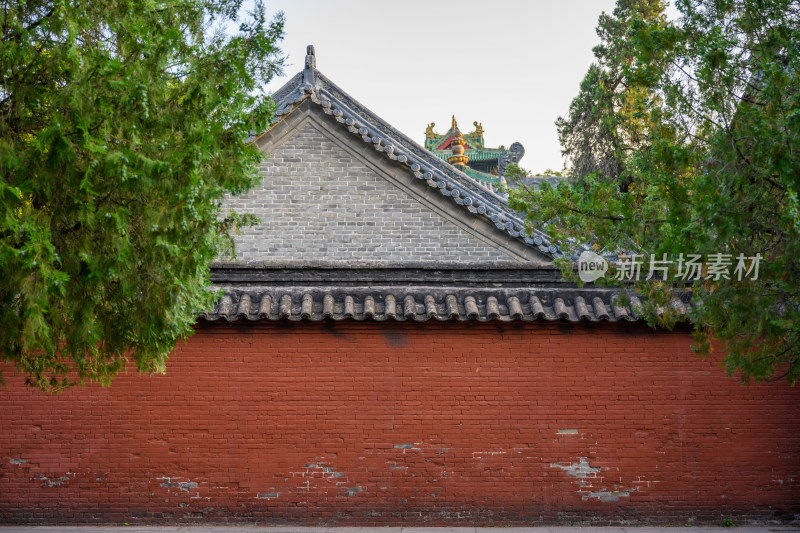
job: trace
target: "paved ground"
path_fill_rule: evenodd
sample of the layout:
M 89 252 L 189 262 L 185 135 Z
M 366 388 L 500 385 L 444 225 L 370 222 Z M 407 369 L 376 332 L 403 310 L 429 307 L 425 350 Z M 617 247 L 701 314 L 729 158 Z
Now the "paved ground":
M 697 527 L 520 527 L 340 527 L 250 526 L 196 526 L 192 525 L 182 526 L 33 526 L 0 526 L 0 533 L 29 533 L 39 531 L 62 533 L 151 533 L 155 531 L 185 533 L 800 533 L 800 527 L 782 526 Z

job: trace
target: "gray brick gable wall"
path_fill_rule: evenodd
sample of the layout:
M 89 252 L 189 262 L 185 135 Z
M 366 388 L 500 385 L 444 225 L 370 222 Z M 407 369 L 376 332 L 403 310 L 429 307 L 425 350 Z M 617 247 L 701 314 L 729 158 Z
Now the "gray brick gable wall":
M 491 245 L 486 239 L 471 233 L 448 218 L 448 213 L 434 211 L 388 180 L 358 156 L 356 148 L 346 149 L 341 142 L 335 142 L 330 132 L 314 121 L 307 119 L 296 124 L 294 130 L 287 133 L 262 166 L 263 182 L 245 194 L 227 198 L 224 209 L 256 215 L 262 221 L 259 226 L 242 230 L 235 238 L 238 261 L 332 261 L 371 260 L 427 262 L 521 260 Z

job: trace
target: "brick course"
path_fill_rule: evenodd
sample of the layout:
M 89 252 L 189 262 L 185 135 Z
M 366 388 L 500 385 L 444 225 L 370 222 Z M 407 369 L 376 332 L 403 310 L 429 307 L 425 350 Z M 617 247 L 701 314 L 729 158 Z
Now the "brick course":
M 440 261 L 455 260 L 490 261 L 515 259 L 467 232 L 388 181 L 354 155 L 355 149 L 347 150 L 330 139 L 314 121 L 306 121 L 283 143 L 273 151 L 262 167 L 264 178 L 261 184 L 248 192 L 228 199 L 224 208 L 256 215 L 263 222 L 256 227 L 243 229 L 235 238 L 238 259 L 252 261 L 345 260 L 364 259 L 403 261 Z M 369 146 L 358 146 L 360 150 L 374 150 Z
M 362 323 L 344 322 L 205 325 L 169 359 L 167 376 L 121 375 L 109 389 L 91 385 L 55 397 L 28 389 L 6 368 L 7 389 L 0 391 L 0 522 L 158 522 L 204 520 L 257 520 L 311 524 L 473 523 L 478 524 L 593 523 L 717 521 L 724 517 L 792 519 L 800 510 L 800 390 L 778 383 L 744 387 L 722 373 L 716 361 L 700 361 L 692 354 L 686 332 L 656 332 L 641 325 L 530 323 Z

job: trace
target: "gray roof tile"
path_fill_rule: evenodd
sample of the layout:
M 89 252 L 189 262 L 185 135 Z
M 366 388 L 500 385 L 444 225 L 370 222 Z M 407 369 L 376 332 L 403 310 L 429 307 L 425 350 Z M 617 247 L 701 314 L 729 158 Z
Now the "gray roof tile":
M 199 315 L 204 319 L 213 321 L 299 320 L 315 321 L 352 319 L 358 321 L 411 321 L 422 322 L 430 320 L 449 321 L 538 321 L 599 322 L 636 321 L 640 319 L 637 309 L 641 304 L 638 298 L 632 297 L 630 306 L 622 307 L 612 303 L 618 291 L 593 288 L 585 289 L 564 288 L 508 289 L 489 291 L 482 289 L 456 288 L 449 290 L 432 289 L 428 293 L 422 288 L 409 289 L 395 288 L 355 288 L 348 290 L 327 290 L 312 288 L 251 287 L 242 289 L 234 288 L 225 290 L 213 310 Z M 672 304 L 680 313 L 688 313 L 691 306 L 676 296 Z

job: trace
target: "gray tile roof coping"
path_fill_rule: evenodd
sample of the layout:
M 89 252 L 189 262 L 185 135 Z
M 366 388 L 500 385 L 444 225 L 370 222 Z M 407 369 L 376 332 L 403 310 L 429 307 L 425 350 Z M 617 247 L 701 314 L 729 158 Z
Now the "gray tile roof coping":
M 267 320 L 315 321 L 351 319 L 357 321 L 409 321 L 422 322 L 430 320 L 447 321 L 501 321 L 630 322 L 642 320 L 639 309 L 642 302 L 635 296 L 630 297 L 630 306 L 619 306 L 615 299 L 618 291 L 609 290 L 562 288 L 515 288 L 497 289 L 461 288 L 376 286 L 333 290 L 329 287 L 281 287 L 269 286 L 226 289 L 212 311 L 202 313 L 200 317 L 208 321 L 224 320 L 229 322 Z M 679 314 L 688 314 L 692 305 L 676 296 L 670 304 Z
M 247 268 L 241 265 L 214 268 L 211 278 L 220 296 L 213 309 L 199 315 L 206 320 L 307 320 L 408 321 L 446 320 L 469 321 L 539 321 L 597 322 L 640 321 L 642 302 L 634 292 L 628 294 L 628 305 L 620 305 L 622 289 L 599 287 L 589 283 L 581 288 L 564 281 L 558 269 L 515 265 L 499 268 L 483 265 L 465 268 L 463 263 L 434 269 L 426 265 L 416 268 L 391 267 L 384 265 L 378 268 L 329 265 L 325 268 L 311 268 L 306 265 Z M 688 315 L 692 307 L 689 290 L 676 290 L 669 305 L 681 315 Z

